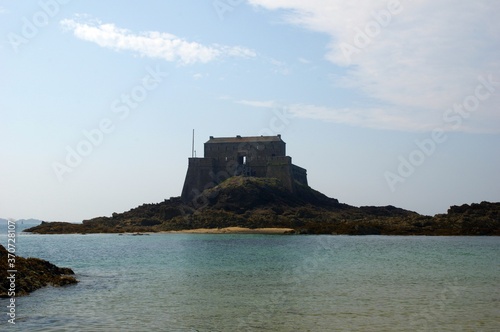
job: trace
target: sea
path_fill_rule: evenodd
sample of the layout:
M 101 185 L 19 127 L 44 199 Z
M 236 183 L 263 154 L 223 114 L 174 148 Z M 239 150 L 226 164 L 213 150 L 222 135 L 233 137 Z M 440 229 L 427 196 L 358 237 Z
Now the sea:
M 500 331 L 500 237 L 354 236 L 314 235 L 184 234 L 163 233 L 138 236 L 110 234 L 72 235 L 39 235 L 24 233 L 21 228 L 16 235 L 16 253 L 21 256 L 43 258 L 59 266 L 73 268 L 79 281 L 77 285 L 43 288 L 17 300 L 15 325 L 8 323 L 7 309 L 8 299 L 0 299 L 1 314 L 0 331 L 308 331 Z M 8 240 L 3 232 L 0 241 L 4 246 Z

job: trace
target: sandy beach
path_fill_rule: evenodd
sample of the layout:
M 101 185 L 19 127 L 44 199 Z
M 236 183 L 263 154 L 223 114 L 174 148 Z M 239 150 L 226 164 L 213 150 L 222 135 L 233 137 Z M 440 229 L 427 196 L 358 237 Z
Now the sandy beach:
M 290 228 L 253 228 L 255 229 L 240 227 L 228 227 L 224 228 L 202 228 L 185 230 L 175 231 L 169 231 L 165 233 L 183 233 L 206 234 L 284 234 L 293 232 L 294 230 Z

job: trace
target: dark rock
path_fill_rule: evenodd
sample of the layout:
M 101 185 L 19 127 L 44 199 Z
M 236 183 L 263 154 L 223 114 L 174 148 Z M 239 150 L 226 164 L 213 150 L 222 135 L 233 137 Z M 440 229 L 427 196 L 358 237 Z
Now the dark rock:
M 284 187 L 280 180 L 272 178 L 261 178 L 237 176 L 228 179 L 216 186 L 206 190 L 190 202 L 185 203 L 179 198 L 172 198 L 156 204 L 145 204 L 123 213 L 113 213 L 113 217 L 98 217 L 79 224 L 46 222 L 25 231 L 48 234 L 65 233 L 135 233 L 204 228 L 212 228 L 236 226 L 252 228 L 272 227 L 293 228 L 297 234 L 339 234 L 362 235 L 376 234 L 397 235 L 500 235 L 500 203 L 483 203 L 450 207 L 447 214 L 440 214 L 433 217 L 420 215 L 415 212 L 406 210 L 389 205 L 380 207 L 372 206 L 355 207 L 340 203 L 305 185 L 296 184 L 294 193 Z
M 145 219 L 140 222 L 141 227 L 142 226 L 153 226 L 158 225 L 162 223 L 160 220 L 146 219 Z
M 21 296 L 26 295 L 38 289 L 48 285 L 57 286 L 64 286 L 78 283 L 78 281 L 73 277 L 74 273 L 70 268 L 61 268 L 47 261 L 36 258 L 24 258 L 16 255 L 15 260 L 15 268 L 17 271 L 15 274 L 15 296 Z M 0 244 L 0 297 L 12 297 L 9 295 L 10 281 L 7 277 L 9 276 L 7 263 L 8 255 L 8 251 Z

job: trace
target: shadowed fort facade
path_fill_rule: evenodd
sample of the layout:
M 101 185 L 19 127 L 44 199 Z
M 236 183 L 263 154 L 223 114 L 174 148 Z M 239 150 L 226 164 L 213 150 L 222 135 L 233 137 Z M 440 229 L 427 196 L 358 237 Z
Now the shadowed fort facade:
M 232 137 L 222 137 L 216 138 L 212 136 L 204 145 L 204 158 L 189 158 L 189 164 L 181 197 L 183 201 L 190 201 L 196 199 L 203 190 L 210 188 L 233 176 L 248 176 L 272 178 L 278 178 L 287 189 L 293 192 L 297 184 L 307 185 L 307 170 L 292 164 L 292 158 L 286 155 L 286 143 L 281 139 L 281 135 L 276 136 Z

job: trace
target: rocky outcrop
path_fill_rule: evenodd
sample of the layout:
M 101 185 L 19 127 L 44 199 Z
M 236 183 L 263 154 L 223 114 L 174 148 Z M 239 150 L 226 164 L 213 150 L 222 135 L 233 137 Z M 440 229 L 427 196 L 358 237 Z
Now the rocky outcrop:
M 38 258 L 26 258 L 15 256 L 15 271 L 14 278 L 7 279 L 12 275 L 6 271 L 13 269 L 8 267 L 8 258 L 12 258 L 12 256 L 8 257 L 8 251 L 0 244 L 0 297 L 4 297 L 21 296 L 26 295 L 38 289 L 49 285 L 56 286 L 63 286 L 77 283 L 78 281 L 73 277 L 74 273 L 70 268 L 60 268 L 49 262 Z M 11 288 L 11 282 L 15 283 L 15 288 Z
M 448 226 L 446 229 L 436 229 L 437 234 L 444 233 L 454 235 L 459 235 L 463 234 L 470 235 L 500 235 L 500 203 L 480 202 L 482 203 L 474 203 L 470 205 L 466 204 L 459 206 L 452 206 L 448 209 L 447 214 L 438 214 L 432 219 L 436 226 L 443 225 Z
M 482 203 L 450 208 L 447 214 L 430 217 L 392 206 L 375 207 L 371 206 L 355 207 L 340 203 L 305 185 L 296 184 L 296 190 L 292 193 L 284 187 L 279 180 L 271 178 L 240 177 L 232 177 L 212 188 L 206 190 L 192 201 L 185 203 L 179 198 L 172 198 L 156 204 L 145 204 L 124 213 L 113 213 L 112 217 L 100 217 L 85 221 L 81 224 L 59 223 L 45 223 L 25 231 L 48 234 L 65 233 L 99 233 L 150 232 L 206 228 L 243 227 L 252 228 L 278 227 L 294 229 L 298 234 L 338 234 L 361 235 L 377 234 L 398 235 L 500 235 L 500 203 Z

